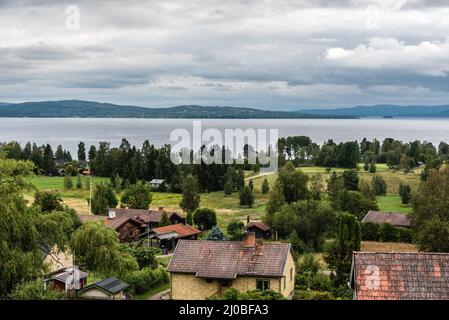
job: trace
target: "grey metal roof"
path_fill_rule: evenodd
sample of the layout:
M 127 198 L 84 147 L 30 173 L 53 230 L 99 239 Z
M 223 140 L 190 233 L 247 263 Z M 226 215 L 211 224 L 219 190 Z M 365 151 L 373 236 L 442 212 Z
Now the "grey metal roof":
M 125 289 L 130 286 L 128 284 L 116 278 L 112 277 L 111 277 L 95 283 L 91 286 L 96 286 L 109 292 L 113 294 Z

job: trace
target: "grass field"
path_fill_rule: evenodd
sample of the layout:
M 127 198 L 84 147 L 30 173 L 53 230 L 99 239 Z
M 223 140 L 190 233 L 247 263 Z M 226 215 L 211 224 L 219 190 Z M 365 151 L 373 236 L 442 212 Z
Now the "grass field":
M 237 191 L 230 196 L 225 197 L 222 191 L 201 194 L 201 207 L 206 207 L 214 209 L 217 213 L 218 217 L 218 225 L 224 232 L 228 223 L 233 220 L 237 220 L 246 221 L 248 214 L 252 220 L 261 219 L 263 215 L 268 196 L 261 193 L 261 186 L 264 179 L 267 178 L 271 188 L 273 186 L 276 178 L 276 174 L 258 175 L 253 172 L 246 172 L 245 174 L 247 181 L 253 177 L 255 196 L 255 202 L 253 208 L 240 207 L 239 202 L 239 196 Z M 400 182 L 410 184 L 413 190 L 417 190 L 420 183 L 420 173 L 416 172 L 407 174 L 392 171 L 385 165 L 379 164 L 377 167 L 377 174 L 381 175 L 387 183 L 388 189 L 387 195 L 383 197 L 378 197 L 378 203 L 381 211 L 402 212 L 406 213 L 410 212 L 410 207 L 403 206 L 397 194 Z M 75 209 L 80 214 L 89 214 L 89 208 L 88 204 L 89 192 L 86 186 L 89 180 L 85 177 L 82 178 L 83 189 L 64 190 L 64 177 L 50 177 L 36 176 L 26 180 L 40 190 L 51 190 L 58 191 L 61 195 L 65 204 Z M 157 207 L 162 206 L 169 210 L 179 210 L 179 203 L 181 200 L 181 194 L 170 193 L 152 192 L 153 198 L 151 207 Z M 326 168 L 322 167 L 311 166 L 299 168 L 310 177 L 317 174 L 321 176 L 324 192 L 331 174 L 326 172 Z M 363 165 L 359 165 L 359 171 L 360 179 L 370 182 L 374 174 L 363 171 Z M 109 178 L 92 177 L 92 183 L 108 182 Z M 34 191 L 29 191 L 26 195 L 27 200 L 32 201 Z M 337 168 L 335 172 L 341 172 L 345 169 Z M 76 185 L 77 178 L 73 178 L 73 184 Z
M 381 196 L 377 197 L 377 202 L 380 210 L 383 211 L 393 212 L 410 213 L 412 208 L 408 205 L 403 205 L 399 196 L 400 195 L 393 194 L 389 194 L 385 196 Z
M 362 241 L 361 251 L 380 252 L 418 252 L 418 248 L 415 245 L 407 243 L 398 243 L 382 242 Z

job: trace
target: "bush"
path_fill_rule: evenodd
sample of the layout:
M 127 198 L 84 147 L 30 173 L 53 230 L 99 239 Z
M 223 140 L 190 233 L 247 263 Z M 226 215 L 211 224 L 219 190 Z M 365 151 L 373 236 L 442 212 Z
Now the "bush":
M 361 224 L 362 230 L 362 240 L 367 241 L 379 241 L 380 236 L 379 233 L 379 229 L 380 225 L 375 223 L 363 223 Z
M 285 300 L 285 298 L 279 293 L 272 290 L 267 290 L 263 291 L 255 290 L 245 292 L 241 292 L 234 288 L 227 289 L 222 295 L 214 295 L 208 298 L 208 300 Z
M 393 225 L 386 223 L 384 223 L 380 225 L 379 230 L 379 240 L 383 242 L 395 242 L 398 240 L 398 236 L 397 227 L 396 229 Z
M 293 300 L 335 300 L 335 298 L 331 292 L 324 292 L 305 290 L 295 290 L 293 297 Z
M 13 300 L 61 300 L 67 298 L 66 293 L 58 290 L 44 289 L 44 284 L 42 279 L 36 279 L 38 280 L 27 282 L 21 283 L 15 286 L 11 293 L 10 292 L 9 298 Z
M 411 229 L 401 228 L 397 228 L 398 236 L 398 241 L 402 242 L 411 243 L 413 239 L 413 234 Z
M 133 293 L 137 294 L 141 294 L 151 289 L 168 283 L 170 278 L 168 272 L 161 268 L 155 269 L 148 268 L 144 268 L 144 269 L 137 271 L 132 272 L 128 274 L 124 280 L 129 284 L 131 289 Z

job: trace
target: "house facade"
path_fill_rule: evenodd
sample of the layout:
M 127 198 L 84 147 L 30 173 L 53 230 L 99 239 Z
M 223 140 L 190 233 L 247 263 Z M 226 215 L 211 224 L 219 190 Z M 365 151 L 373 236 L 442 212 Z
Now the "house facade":
M 183 239 L 190 240 L 196 240 L 201 231 L 192 226 L 185 224 L 180 223 L 176 224 L 173 224 L 166 226 L 154 228 L 150 231 L 149 237 L 151 246 L 155 245 L 156 246 L 170 251 L 174 249 L 179 240 Z
M 171 273 L 171 297 L 175 300 L 202 300 L 216 294 L 220 294 L 231 287 L 243 292 L 254 290 L 273 290 L 288 298 L 293 295 L 296 271 L 294 261 L 291 251 L 291 245 L 287 243 L 256 243 L 255 233 L 246 233 L 243 241 L 215 241 L 199 240 L 195 241 L 185 240 L 179 241 L 167 270 Z

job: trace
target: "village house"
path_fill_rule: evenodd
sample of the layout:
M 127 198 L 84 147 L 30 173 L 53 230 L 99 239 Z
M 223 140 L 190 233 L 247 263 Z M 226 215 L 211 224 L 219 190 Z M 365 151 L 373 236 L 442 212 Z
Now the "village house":
M 246 230 L 249 232 L 254 232 L 257 239 L 258 238 L 266 239 L 270 238 L 271 234 L 271 229 L 268 225 L 261 221 L 251 221 L 253 222 L 249 222 L 246 226 Z
M 384 212 L 376 211 L 369 211 L 363 219 L 361 223 L 370 223 L 381 224 L 385 223 L 390 224 L 396 227 L 411 228 L 411 223 L 410 219 L 408 215 L 403 213 Z
M 44 280 L 45 289 L 50 288 L 56 290 L 66 291 L 75 290 L 81 289 L 85 287 L 87 282 L 88 273 L 80 270 L 76 267 L 72 267 L 60 270 L 59 270 L 48 275 Z
M 95 283 L 90 285 L 83 288 L 78 291 L 79 298 L 88 299 L 113 300 L 122 300 L 127 298 L 126 294 L 126 290 L 129 286 L 128 284 L 118 279 L 111 277 Z
M 164 208 L 159 206 L 159 210 L 123 209 L 125 208 L 113 208 L 109 209 L 108 218 L 103 222 L 107 225 L 115 229 L 119 235 L 120 241 L 125 242 L 131 242 L 135 241 L 142 236 L 146 234 L 154 228 L 158 227 L 163 213 L 164 213 Z M 175 224 L 185 224 L 185 219 L 181 214 L 174 212 L 167 213 L 170 223 Z
M 191 225 L 179 223 L 166 226 L 154 228 L 150 231 L 149 237 L 150 241 L 150 246 L 153 246 L 153 239 L 157 240 L 156 241 L 156 246 L 160 247 L 169 251 L 173 250 L 179 240 L 183 239 L 188 240 L 196 240 L 198 235 L 202 232 Z
M 279 243 L 271 242 L 257 243 L 254 233 L 246 232 L 243 241 L 235 241 L 179 240 L 167 269 L 171 276 L 171 297 L 175 300 L 188 300 L 205 299 L 213 295 L 222 293 L 229 288 L 234 288 L 242 292 L 253 290 L 266 290 L 270 289 L 279 293 L 286 297 L 291 297 L 294 291 L 295 275 L 295 265 L 291 250 L 291 245 L 287 243 Z
M 445 253 L 385 253 L 363 252 L 354 252 L 351 271 L 350 284 L 353 291 L 355 300 L 449 300 L 449 254 Z

